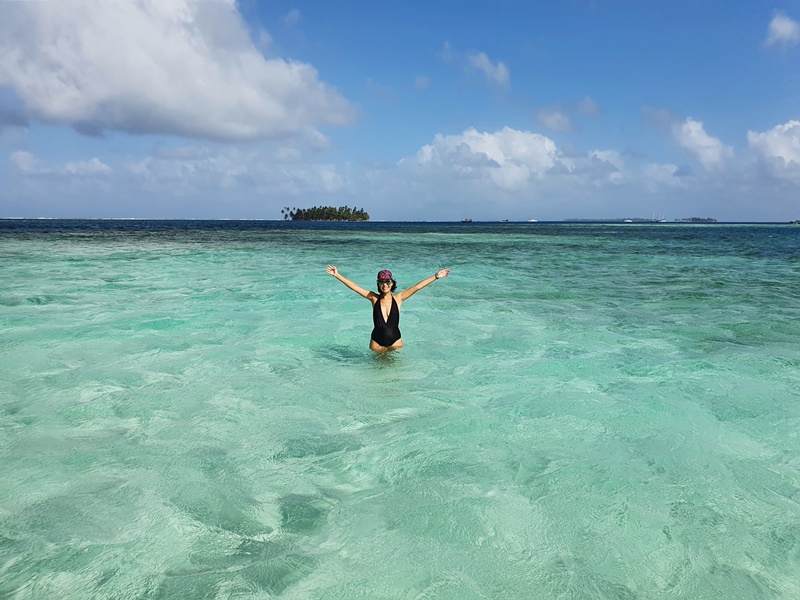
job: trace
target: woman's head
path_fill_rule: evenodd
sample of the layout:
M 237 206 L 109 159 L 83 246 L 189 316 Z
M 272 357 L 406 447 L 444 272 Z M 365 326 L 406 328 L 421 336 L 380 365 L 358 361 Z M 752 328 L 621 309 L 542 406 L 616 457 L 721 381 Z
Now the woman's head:
M 377 280 L 378 291 L 382 293 L 386 290 L 388 284 L 391 292 L 395 291 L 397 285 L 392 276 L 391 272 L 388 270 L 382 270 L 378 273 Z

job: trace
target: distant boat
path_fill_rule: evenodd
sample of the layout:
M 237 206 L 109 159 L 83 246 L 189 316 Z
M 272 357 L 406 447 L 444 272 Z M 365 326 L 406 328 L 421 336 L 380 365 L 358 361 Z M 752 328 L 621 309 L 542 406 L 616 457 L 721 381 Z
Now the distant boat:
M 471 223 L 473 222 L 471 218 L 466 218 L 461 220 L 462 223 Z
M 535 223 L 539 221 L 536 219 L 529 219 L 528 222 Z
M 623 222 L 626 223 L 633 223 L 633 220 L 631 219 L 624 219 Z

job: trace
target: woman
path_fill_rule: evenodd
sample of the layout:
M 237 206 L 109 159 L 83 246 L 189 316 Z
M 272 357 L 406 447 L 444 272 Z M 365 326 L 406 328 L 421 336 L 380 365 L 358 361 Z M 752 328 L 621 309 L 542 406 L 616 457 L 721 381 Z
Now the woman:
M 366 290 L 339 274 L 335 266 L 329 265 L 326 269 L 327 273 L 335 277 L 349 288 L 372 303 L 374 328 L 372 332 L 369 349 L 379 353 L 401 348 L 403 344 L 399 328 L 399 310 L 405 300 L 434 281 L 449 276 L 450 269 L 440 269 L 436 274 L 397 294 L 392 294 L 397 286 L 389 270 L 381 270 L 378 274 L 377 281 L 378 293 Z

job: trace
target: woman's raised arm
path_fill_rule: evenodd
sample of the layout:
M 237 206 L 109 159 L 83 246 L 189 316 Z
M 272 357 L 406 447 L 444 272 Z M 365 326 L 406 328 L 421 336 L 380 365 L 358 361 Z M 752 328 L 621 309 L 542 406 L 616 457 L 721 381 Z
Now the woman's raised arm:
M 376 294 L 359 286 L 341 275 L 335 266 L 330 265 L 326 267 L 326 272 L 340 281 L 350 289 L 363 297 L 369 299 Z

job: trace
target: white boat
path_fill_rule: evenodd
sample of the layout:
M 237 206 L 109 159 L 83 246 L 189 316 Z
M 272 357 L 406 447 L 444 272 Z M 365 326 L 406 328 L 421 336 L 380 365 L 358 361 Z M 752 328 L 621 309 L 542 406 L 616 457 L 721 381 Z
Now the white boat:
M 535 223 L 539 221 L 536 219 L 529 219 L 528 222 Z

